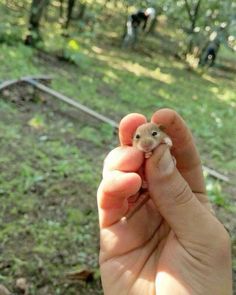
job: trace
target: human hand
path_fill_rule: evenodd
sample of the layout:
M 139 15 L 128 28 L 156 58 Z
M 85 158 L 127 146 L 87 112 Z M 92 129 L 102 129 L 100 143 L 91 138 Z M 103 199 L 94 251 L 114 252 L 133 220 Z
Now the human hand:
M 173 142 L 172 154 L 176 159 L 177 167 L 175 167 L 169 150 L 166 145 L 161 145 L 156 148 L 150 158 L 144 161 L 143 153 L 131 146 L 133 133 L 138 126 L 146 122 L 146 118 L 139 114 L 130 114 L 121 121 L 119 131 L 121 146 L 111 151 L 105 161 L 102 181 L 98 190 L 98 203 L 100 227 L 100 266 L 104 295 L 146 294 L 171 295 L 199 294 L 204 295 L 232 295 L 232 287 L 230 243 L 228 234 L 222 225 L 210 211 L 210 205 L 206 194 L 200 159 L 191 134 L 185 123 L 177 113 L 171 110 L 165 109 L 156 112 L 151 120 L 166 127 L 165 131 L 171 138 Z M 141 187 L 142 180 L 138 172 L 143 167 L 151 199 L 125 223 L 120 220 L 126 213 L 131 204 L 129 198 L 138 193 Z

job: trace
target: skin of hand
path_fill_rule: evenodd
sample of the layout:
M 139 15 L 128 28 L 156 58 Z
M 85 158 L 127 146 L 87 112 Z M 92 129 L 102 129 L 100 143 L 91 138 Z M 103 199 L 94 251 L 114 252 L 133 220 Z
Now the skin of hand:
M 176 159 L 177 167 L 173 162 L 169 149 L 166 145 L 161 145 L 156 148 L 150 158 L 144 160 L 144 153 L 132 146 L 132 137 L 137 127 L 146 122 L 146 118 L 140 114 L 131 114 L 122 119 L 119 128 L 119 134 L 121 146 L 110 152 L 104 163 L 103 178 L 98 189 L 98 202 L 100 233 L 100 266 L 103 289 L 105 295 L 155 295 L 232 295 L 231 249 L 229 236 L 224 227 L 210 211 L 210 205 L 206 194 L 200 158 L 195 146 L 191 133 L 183 120 L 175 111 L 168 109 L 163 109 L 156 112 L 152 117 L 151 122 L 165 126 L 165 130 L 174 143 L 171 152 Z M 122 223 L 121 219 L 132 205 L 129 201 L 141 188 L 142 180 L 138 172 L 143 165 L 151 199 L 126 223 Z

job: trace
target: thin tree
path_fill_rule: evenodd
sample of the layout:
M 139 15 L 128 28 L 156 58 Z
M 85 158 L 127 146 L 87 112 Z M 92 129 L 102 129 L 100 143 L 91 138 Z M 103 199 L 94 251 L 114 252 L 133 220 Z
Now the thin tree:
M 30 11 L 29 20 L 29 33 L 26 37 L 25 42 L 26 45 L 35 46 L 38 41 L 41 40 L 40 29 L 40 21 L 42 17 L 44 9 L 48 5 L 50 0 L 32 0 Z
M 191 52 L 193 47 L 193 37 L 196 26 L 197 20 L 199 15 L 200 7 L 202 0 L 193 1 L 189 0 L 184 0 L 185 4 L 185 6 L 188 16 L 190 23 L 189 31 L 190 39 L 189 43 L 188 44 L 187 53 Z
M 72 18 L 73 8 L 74 10 L 76 0 L 68 0 L 67 12 L 67 16 L 65 26 L 66 30 L 69 26 L 70 22 Z

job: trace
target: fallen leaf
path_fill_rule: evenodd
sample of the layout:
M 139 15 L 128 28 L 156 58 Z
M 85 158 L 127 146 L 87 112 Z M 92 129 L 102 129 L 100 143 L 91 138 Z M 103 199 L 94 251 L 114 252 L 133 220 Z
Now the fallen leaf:
M 84 269 L 86 268 L 78 270 L 77 271 L 69 272 L 65 274 L 66 278 L 72 281 L 85 281 L 87 282 L 93 280 L 93 278 L 94 272 L 88 269 Z
M 34 128 L 35 129 L 40 130 L 38 129 L 43 129 L 45 126 L 42 118 L 40 117 L 36 117 L 32 118 L 32 119 L 28 121 L 28 125 Z
M 26 278 L 18 278 L 16 281 L 16 289 L 18 289 L 22 294 L 27 295 L 28 293 L 28 284 Z

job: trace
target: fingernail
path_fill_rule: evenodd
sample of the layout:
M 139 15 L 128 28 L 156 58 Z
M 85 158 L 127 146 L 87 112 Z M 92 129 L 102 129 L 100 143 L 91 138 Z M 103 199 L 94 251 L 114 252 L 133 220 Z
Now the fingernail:
M 169 174 L 173 172 L 175 166 L 173 161 L 172 156 L 169 149 L 166 149 L 166 150 L 160 160 L 158 164 L 159 170 L 164 174 Z

